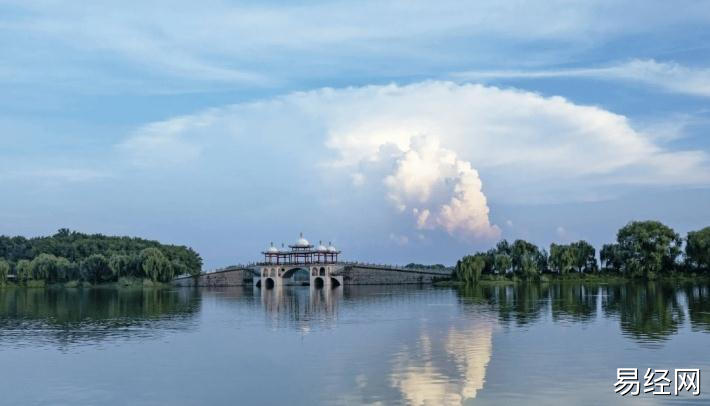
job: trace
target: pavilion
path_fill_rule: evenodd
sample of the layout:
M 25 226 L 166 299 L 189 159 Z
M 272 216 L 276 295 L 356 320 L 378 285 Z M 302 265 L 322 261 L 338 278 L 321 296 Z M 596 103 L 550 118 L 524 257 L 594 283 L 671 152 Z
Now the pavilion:
M 293 244 L 288 246 L 288 249 L 283 248 L 283 243 L 281 249 L 274 246 L 273 242 L 266 250 L 261 253 L 264 255 L 264 264 L 285 265 L 331 264 L 338 263 L 338 257 L 341 252 L 334 246 L 330 242 L 327 247 L 321 243 L 316 247 L 303 237 L 303 233 L 301 233 L 299 239 Z

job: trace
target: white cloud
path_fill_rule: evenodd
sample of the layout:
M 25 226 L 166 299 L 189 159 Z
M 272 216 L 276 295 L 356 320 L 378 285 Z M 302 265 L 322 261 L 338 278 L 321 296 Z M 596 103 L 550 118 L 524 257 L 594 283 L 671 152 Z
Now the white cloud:
M 578 105 L 560 97 L 546 97 L 530 92 L 477 85 L 430 81 L 405 86 L 389 85 L 301 92 L 252 103 L 238 104 L 144 126 L 123 142 L 121 148 L 133 161 L 175 164 L 182 162 L 216 165 L 219 171 L 232 170 L 242 176 L 253 171 L 259 179 L 289 177 L 289 183 L 312 187 L 316 192 L 323 189 L 314 183 L 340 179 L 339 185 L 358 185 L 358 192 L 373 196 L 368 202 L 390 202 L 400 217 L 416 230 L 442 229 L 451 234 L 483 238 L 497 236 L 500 230 L 490 223 L 488 201 L 515 203 L 577 201 L 600 195 L 612 196 L 631 185 L 710 185 L 710 171 L 706 152 L 699 150 L 675 151 L 664 148 L 654 137 L 634 129 L 627 118 L 598 107 Z M 369 210 L 358 206 L 357 211 Z
M 205 127 L 209 128 L 214 120 L 208 111 L 197 116 L 187 116 L 149 124 L 141 128 L 133 135 L 118 145 L 117 147 L 130 155 L 134 164 L 141 166 L 158 166 L 182 164 L 196 159 L 200 156 L 203 140 L 191 140 L 185 137 L 185 134 L 192 134 Z
M 458 159 L 455 153 L 440 146 L 437 137 L 416 137 L 411 139 L 411 143 L 394 161 L 394 171 L 385 177 L 384 182 L 388 190 L 388 197 L 401 212 L 411 208 L 418 229 L 431 229 L 440 227 L 452 234 L 458 233 L 483 238 L 499 238 L 500 230 L 489 222 L 489 211 L 485 195 L 481 192 L 482 184 L 477 172 L 469 163 Z
M 113 175 L 107 172 L 93 169 L 81 168 L 45 168 L 43 169 L 13 170 L 6 173 L 6 177 L 11 178 L 29 178 L 55 182 L 70 182 L 75 183 L 96 181 L 113 177 Z
M 635 59 L 627 62 L 605 67 L 553 70 L 503 71 L 471 71 L 455 73 L 452 77 L 468 80 L 480 80 L 502 78 L 527 78 L 531 79 L 559 77 L 587 77 L 612 80 L 620 80 L 636 82 L 654 86 L 669 92 L 679 93 L 698 96 L 710 97 L 710 69 L 706 68 L 684 66 L 674 62 L 660 62 L 653 60 L 641 60 Z
M 145 78 L 146 73 L 161 80 L 139 81 L 148 87 L 171 88 L 160 81 L 168 77 L 198 81 L 272 86 L 297 77 L 320 77 L 324 74 L 381 72 L 381 60 L 401 62 L 395 70 L 418 74 L 432 65 L 461 66 L 462 61 L 485 63 L 509 61 L 511 53 L 526 53 L 528 63 L 538 63 L 550 58 L 550 51 L 540 52 L 540 44 L 552 43 L 556 59 L 578 54 L 618 37 L 636 35 L 709 22 L 710 8 L 705 2 L 672 3 L 659 1 L 608 2 L 602 0 L 573 3 L 563 0 L 553 0 L 542 3 L 508 3 L 492 0 L 472 2 L 447 0 L 435 2 L 365 1 L 355 3 L 333 2 L 231 4 L 223 1 L 193 2 L 183 1 L 74 4 L 63 2 L 5 1 L 5 7 L 23 17 L 0 23 L 4 38 L 22 45 L 7 47 L 4 54 L 7 65 L 0 68 L 11 74 L 2 76 L 26 75 L 29 66 L 35 79 L 61 70 L 63 76 L 52 80 L 61 82 L 69 74 L 79 85 L 83 72 L 99 70 L 114 73 L 103 76 L 101 81 L 115 81 L 117 76 Z M 107 64 L 119 69 L 105 69 Z
M 558 236 L 559 237 L 564 237 L 567 235 L 567 231 L 564 227 L 560 226 L 559 225 L 556 229 L 556 233 Z
M 393 233 L 390 233 L 389 237 L 390 241 L 391 241 L 398 245 L 403 246 L 409 243 L 409 239 L 406 235 L 402 235 Z

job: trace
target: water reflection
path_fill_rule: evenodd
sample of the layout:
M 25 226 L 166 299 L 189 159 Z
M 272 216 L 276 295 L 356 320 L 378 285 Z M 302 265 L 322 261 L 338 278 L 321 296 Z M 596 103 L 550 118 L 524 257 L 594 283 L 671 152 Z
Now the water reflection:
M 710 287 L 706 285 L 699 285 L 688 283 L 683 286 L 683 287 L 688 307 L 688 312 L 691 323 L 694 329 L 708 331 L 710 331 Z
M 664 341 L 677 332 L 684 321 L 684 313 L 688 312 L 692 328 L 710 330 L 710 290 L 707 284 L 691 284 L 684 286 L 667 283 L 650 281 L 610 284 L 560 283 L 548 284 L 485 285 L 463 288 L 458 292 L 464 303 L 474 303 L 485 304 L 497 313 L 500 324 L 518 327 L 533 323 L 541 317 L 549 315 L 553 321 L 570 321 L 580 323 L 590 322 L 596 318 L 600 308 L 605 318 L 618 318 L 622 334 L 640 343 L 656 343 Z
M 196 290 L 128 289 L 99 288 L 93 289 L 15 289 L 0 289 L 0 342 L 9 345 L 17 346 L 55 343 L 62 347 L 84 342 L 97 342 L 110 338 L 152 336 L 160 329 L 185 329 L 190 327 L 194 315 L 200 310 L 200 292 Z
M 622 333 L 642 343 L 650 343 L 664 341 L 677 332 L 684 319 L 684 307 L 680 299 L 685 293 L 677 287 L 666 283 L 650 282 L 646 283 L 632 283 L 608 286 L 604 288 L 605 295 L 601 306 L 608 317 L 619 317 Z
M 706 359 L 710 321 L 710 290 L 707 283 L 671 284 L 654 282 L 623 284 L 558 283 L 478 286 L 458 289 L 411 286 L 345 286 L 334 289 L 295 287 L 268 290 L 249 287 L 161 290 L 73 289 L 8 289 L 0 291 L 0 355 L 9 368 L 0 373 L 5 404 L 124 404 L 127 387 L 138 404 L 234 404 L 236 398 L 246 404 L 409 404 L 418 405 L 461 404 L 612 404 L 619 400 L 611 390 L 616 366 L 709 368 Z M 263 386 L 268 376 L 287 377 L 280 384 Z
M 639 343 L 660 343 L 677 332 L 687 314 L 693 328 L 710 331 L 710 287 L 706 284 L 694 284 L 676 285 L 668 282 L 639 282 L 604 284 L 576 282 L 540 284 L 491 285 L 483 284 L 459 288 L 457 292 L 463 310 L 475 313 L 485 310 L 492 311 L 501 325 L 511 327 L 522 327 L 536 323 L 543 317 L 548 317 L 555 322 L 589 323 L 600 317 L 618 319 L 622 334 Z M 384 297 L 377 294 L 379 287 L 345 287 L 331 289 L 299 288 L 285 287 L 254 292 L 260 296 L 264 309 L 277 326 L 288 326 L 308 331 L 313 325 L 333 326 L 339 315 L 339 302 L 346 300 L 362 302 L 392 300 L 397 296 L 397 288 L 386 287 Z M 426 349 L 426 339 L 420 344 Z
M 474 399 L 484 385 L 487 366 L 491 357 L 493 324 L 488 321 L 482 321 L 464 329 L 452 328 L 440 336 L 434 331 L 423 333 L 418 339 L 414 348 L 407 348 L 395 355 L 390 379 L 393 386 L 399 389 L 407 404 L 418 405 L 457 405 L 468 399 Z
M 314 323 L 322 327 L 332 326 L 337 316 L 337 304 L 343 294 L 343 287 L 329 288 L 300 287 L 276 286 L 272 289 L 255 289 L 256 294 L 260 294 L 263 308 L 275 327 L 291 327 L 301 330 L 308 331 Z

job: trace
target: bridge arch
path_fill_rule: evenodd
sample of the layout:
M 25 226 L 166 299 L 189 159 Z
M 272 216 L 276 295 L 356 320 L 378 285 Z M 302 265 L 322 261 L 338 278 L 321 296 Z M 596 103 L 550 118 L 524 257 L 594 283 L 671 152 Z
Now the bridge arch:
M 275 285 L 274 279 L 273 279 L 270 277 L 265 279 L 265 288 L 268 289 L 273 289 Z
M 323 278 L 319 276 L 319 277 L 314 278 L 313 282 L 314 286 L 316 289 L 320 289 L 323 288 L 325 283 Z
M 332 277 L 330 278 L 331 282 L 331 286 L 334 288 L 340 286 L 341 284 L 339 280 L 336 278 Z
M 284 280 L 289 279 L 291 284 L 302 285 L 308 285 L 310 280 L 309 268 L 305 267 L 297 267 L 286 270 L 281 276 Z

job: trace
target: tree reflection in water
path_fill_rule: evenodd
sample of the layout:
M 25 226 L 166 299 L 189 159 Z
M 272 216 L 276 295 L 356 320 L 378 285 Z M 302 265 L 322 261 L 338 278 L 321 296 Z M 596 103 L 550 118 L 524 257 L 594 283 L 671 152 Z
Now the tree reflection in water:
M 710 331 L 710 286 L 706 285 L 699 285 L 691 283 L 688 283 L 683 286 L 683 290 L 686 296 L 688 307 L 688 312 L 691 323 L 694 329 L 699 330 Z
M 602 306 L 603 310 L 607 316 L 615 316 L 619 318 L 622 332 L 626 335 L 641 343 L 650 343 L 664 341 L 677 332 L 679 326 L 683 321 L 684 310 L 679 298 L 682 294 L 681 290 L 669 283 L 651 282 L 644 283 L 640 282 L 606 286 Z
M 64 289 L 60 288 L 34 289 L 17 288 L 0 290 L 0 342 L 13 346 L 42 342 L 64 346 L 88 342 L 98 342 L 110 338 L 124 338 L 152 336 L 162 329 L 187 329 L 192 327 L 193 317 L 200 309 L 200 291 L 193 289 L 126 289 L 102 287 L 89 289 Z
M 497 313 L 501 325 L 523 326 L 534 322 L 544 315 L 548 315 L 555 321 L 590 322 L 598 316 L 597 311 L 601 309 L 604 317 L 619 318 L 621 332 L 638 343 L 658 343 L 664 341 L 677 332 L 684 321 L 684 315 L 687 310 L 692 328 L 710 330 L 710 289 L 706 283 L 679 285 L 670 282 L 648 281 L 633 281 L 625 283 L 607 284 L 576 282 L 544 283 L 522 283 L 511 285 L 480 284 L 459 289 L 459 295 L 463 303 L 485 304 Z

